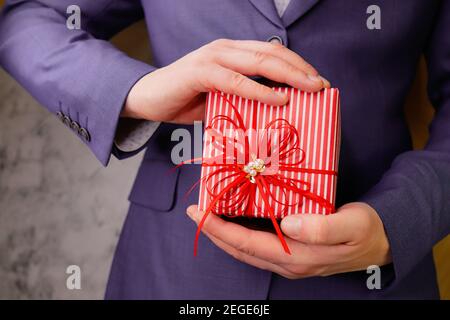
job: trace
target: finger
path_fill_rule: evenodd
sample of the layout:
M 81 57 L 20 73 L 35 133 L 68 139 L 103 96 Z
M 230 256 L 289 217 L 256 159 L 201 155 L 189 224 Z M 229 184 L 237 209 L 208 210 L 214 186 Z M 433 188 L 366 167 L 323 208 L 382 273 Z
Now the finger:
M 239 73 L 217 65 L 213 66 L 203 72 L 207 72 L 205 87 L 206 90 L 218 90 L 230 94 L 234 94 L 252 100 L 257 100 L 263 103 L 277 106 L 286 104 L 289 100 L 289 96 L 282 92 L 278 92 L 264 85 L 258 83 Z
M 209 234 L 241 252 L 275 264 L 288 263 L 292 263 L 292 256 L 285 253 L 276 235 L 268 232 L 252 230 L 232 222 L 228 222 L 213 214 L 210 214 L 203 225 L 202 231 Z M 187 211 L 188 215 L 198 224 L 201 220 L 204 213 L 198 210 L 198 206 L 190 206 Z
M 296 275 L 283 267 L 267 261 L 261 259 L 257 257 L 248 255 L 240 251 L 217 238 L 207 232 L 203 233 L 216 245 L 221 249 L 236 259 L 240 261 L 258 268 L 264 270 L 270 271 L 278 274 L 284 277 L 293 279 Z
M 290 264 L 274 264 L 256 257 L 248 255 L 227 244 L 219 239 L 206 232 L 203 233 L 216 245 L 221 249 L 236 259 L 240 261 L 263 270 L 271 271 L 289 279 L 299 279 L 319 275 L 331 275 L 336 273 L 362 270 L 362 268 L 358 266 L 354 266 L 350 263 L 340 263 L 341 261 L 331 257 L 327 249 L 321 252 L 320 248 L 314 252 L 322 258 L 326 259 L 319 264 L 314 262 L 309 256 L 300 267 L 300 262 L 294 262 Z M 297 273 L 290 270 L 294 264 L 298 264 L 293 268 L 298 269 Z M 321 266 L 327 266 L 324 268 Z
M 324 84 L 321 78 L 318 76 L 310 74 L 283 59 L 261 51 L 255 51 L 232 49 L 225 48 L 217 55 L 216 60 L 220 65 L 239 73 L 252 76 L 255 75 L 261 76 L 274 81 L 287 84 L 293 87 L 310 92 L 315 92 L 324 88 Z
M 301 243 L 289 238 L 285 238 L 293 254 L 287 255 L 283 250 L 278 239 L 274 234 L 267 232 L 250 230 L 232 222 L 227 222 L 215 215 L 211 214 L 206 220 L 202 229 L 203 233 L 216 238 L 246 255 L 256 257 L 260 259 L 285 268 L 291 268 L 292 266 L 301 265 L 306 269 L 341 263 L 347 261 L 354 252 L 353 247 L 346 245 L 312 245 Z M 198 224 L 203 216 L 203 212 L 198 211 L 198 205 L 192 205 L 187 210 L 187 214 Z M 254 233 L 263 235 L 250 235 Z M 222 232 L 225 235 L 221 236 Z M 252 244 L 256 242 L 256 245 Z
M 231 41 L 226 41 L 225 45 L 231 47 L 254 51 L 259 51 L 267 53 L 278 57 L 285 60 L 291 64 L 301 69 L 306 73 L 311 75 L 320 77 L 323 82 L 325 88 L 330 88 L 331 86 L 330 82 L 324 77 L 309 63 L 299 55 L 281 44 L 275 44 L 261 41 L 249 40 L 229 40 Z
M 285 217 L 281 223 L 281 229 L 287 236 L 303 243 L 318 245 L 330 245 L 346 243 L 350 243 L 355 240 L 355 237 L 361 228 L 365 228 L 365 221 L 356 214 L 350 210 L 348 210 L 329 215 L 309 214 L 294 215 Z
M 299 55 L 286 47 L 280 44 L 275 44 L 267 42 L 262 41 L 250 40 L 233 40 L 226 43 L 227 46 L 235 48 L 247 50 L 256 51 L 267 53 L 287 61 L 288 62 L 309 74 L 314 75 L 319 75 L 319 72 L 310 64 Z

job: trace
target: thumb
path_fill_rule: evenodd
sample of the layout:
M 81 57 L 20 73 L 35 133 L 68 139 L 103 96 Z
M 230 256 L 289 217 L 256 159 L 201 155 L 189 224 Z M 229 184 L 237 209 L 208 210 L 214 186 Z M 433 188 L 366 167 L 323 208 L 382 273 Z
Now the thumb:
M 300 236 L 301 232 L 300 232 L 302 225 L 302 220 L 300 216 L 301 215 L 289 215 L 282 219 L 280 226 L 281 229 L 284 234 L 289 237 L 295 240 L 300 240 Z
M 333 215 L 307 214 L 299 214 L 285 217 L 281 223 L 281 228 L 284 234 L 293 239 L 305 243 L 315 245 L 328 245 L 340 243 L 346 241 L 343 237 L 347 234 L 348 230 L 342 230 L 345 228 L 345 224 L 340 222 L 344 219 L 334 219 L 337 214 Z

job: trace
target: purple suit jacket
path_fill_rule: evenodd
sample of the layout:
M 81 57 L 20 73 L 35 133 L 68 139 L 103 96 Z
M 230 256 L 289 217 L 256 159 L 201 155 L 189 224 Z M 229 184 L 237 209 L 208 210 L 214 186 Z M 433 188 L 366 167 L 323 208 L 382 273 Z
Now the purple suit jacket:
M 199 177 L 199 166 L 186 166 L 173 176 L 165 174 L 170 167 L 171 133 L 176 126 L 163 124 L 151 139 L 130 196 L 131 206 L 117 249 L 106 294 L 107 298 L 235 298 L 242 299 L 289 298 L 439 298 L 431 250 L 433 245 L 450 232 L 450 47 L 450 1 L 406 1 L 378 0 L 381 11 L 381 30 L 368 30 L 366 9 L 374 1 L 362 0 L 292 0 L 283 17 L 279 18 L 272 0 L 141 0 L 78 0 L 82 15 L 82 30 L 67 30 L 66 25 L 66 10 L 73 0 L 9 0 L 0 21 L 0 61 L 3 67 L 53 113 L 73 119 L 88 132 L 89 136 L 75 125 L 74 129 L 103 164 L 107 164 L 111 153 L 124 157 L 112 147 L 117 123 L 125 97 L 134 83 L 145 74 L 170 63 L 216 38 L 267 40 L 273 36 L 279 36 L 286 46 L 303 56 L 340 90 L 342 98 L 342 145 L 337 205 L 352 201 L 365 201 L 376 209 L 384 223 L 392 249 L 393 263 L 382 268 L 382 290 L 367 290 L 365 272 L 355 272 L 327 277 L 290 280 L 236 261 L 203 237 L 200 242 L 201 251 L 196 259 L 192 254 L 195 226 L 185 215 L 186 205 L 197 202 L 197 194 L 192 194 L 187 203 L 180 198 Z M 404 100 L 415 74 L 419 56 L 426 54 L 429 73 L 429 95 L 437 111 L 431 129 L 430 141 L 424 151 L 412 151 L 411 140 L 403 113 Z M 105 41 L 126 26 L 142 17 L 146 19 L 153 49 L 154 67 L 132 60 Z

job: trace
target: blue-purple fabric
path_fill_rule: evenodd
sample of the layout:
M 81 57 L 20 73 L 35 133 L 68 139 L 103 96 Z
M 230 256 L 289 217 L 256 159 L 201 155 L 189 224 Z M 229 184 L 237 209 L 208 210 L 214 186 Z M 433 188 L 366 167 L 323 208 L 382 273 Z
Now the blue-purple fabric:
M 201 236 L 199 257 L 193 258 L 194 224 L 185 215 L 186 206 L 198 200 L 195 192 L 185 201 L 183 196 L 200 175 L 198 165 L 185 166 L 176 174 L 170 174 L 171 131 L 180 126 L 162 124 L 150 140 L 130 197 L 131 204 L 112 266 L 106 297 L 113 299 L 141 298 L 146 299 L 180 298 L 191 299 L 250 299 L 347 298 L 367 299 L 386 298 L 438 298 L 436 275 L 431 252 L 433 245 L 450 232 L 450 48 L 450 1 L 405 1 L 379 0 L 377 4 L 381 10 L 381 29 L 370 30 L 366 25 L 368 7 L 374 3 L 367 0 L 292 0 L 280 19 L 272 0 L 175 0 L 171 1 L 155 0 L 129 1 L 123 0 L 77 0 L 82 12 L 82 30 L 66 29 L 66 9 L 74 0 L 39 0 L 33 1 L 9 0 L 0 19 L 0 64 L 11 74 L 43 105 L 54 114 L 61 109 L 90 131 L 92 140 L 86 144 L 105 166 L 112 153 L 119 157 L 130 156 L 113 148 L 113 139 L 123 102 L 132 85 L 145 74 L 164 66 L 207 43 L 218 38 L 267 40 L 273 36 L 279 36 L 286 46 L 303 56 L 340 90 L 342 113 L 342 145 L 339 170 L 337 205 L 353 201 L 365 201 L 376 209 L 384 224 L 392 250 L 393 263 L 382 268 L 382 290 L 369 290 L 366 285 L 366 271 L 297 280 L 290 280 L 236 261 Z M 414 152 L 403 111 L 404 103 L 422 53 L 426 56 L 429 75 L 429 96 L 437 111 L 430 130 L 430 140 L 424 150 Z M 154 60 L 153 67 L 129 58 L 105 40 L 143 16 L 147 20 Z

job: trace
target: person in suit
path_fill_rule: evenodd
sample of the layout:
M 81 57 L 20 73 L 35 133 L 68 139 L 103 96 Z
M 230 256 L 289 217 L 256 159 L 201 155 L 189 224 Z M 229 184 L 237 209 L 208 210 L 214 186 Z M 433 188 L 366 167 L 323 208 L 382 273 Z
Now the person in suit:
M 77 0 L 81 15 L 80 28 L 67 28 L 68 8 L 74 1 L 8 0 L 2 13 L 0 23 L 0 64 L 37 99 L 77 134 L 105 166 L 112 154 L 122 159 L 147 148 L 129 199 L 131 203 L 112 266 L 105 297 L 111 299 L 272 299 L 353 298 L 362 299 L 439 298 L 431 251 L 432 246 L 450 232 L 450 39 L 447 35 L 450 25 L 450 3 L 446 1 L 397 1 L 379 0 L 374 8 L 372 1 L 290 0 L 217 0 L 175 1 Z M 284 255 L 273 233 L 248 228 L 214 216 L 208 217 L 200 240 L 201 252 L 196 258 L 192 255 L 194 229 L 202 215 L 195 205 L 188 207 L 181 197 L 200 176 L 199 165 L 185 166 L 169 177 L 166 173 L 173 165 L 170 156 L 172 147 L 171 134 L 177 127 L 192 130 L 193 120 L 202 120 L 206 91 L 219 90 L 276 105 L 284 104 L 289 99 L 248 76 L 259 76 L 312 92 L 334 85 L 341 91 L 342 140 L 336 214 L 328 216 L 300 215 L 286 217 L 281 224 L 293 255 Z M 403 102 L 422 54 L 426 56 L 429 75 L 429 96 L 437 111 L 426 149 L 412 152 L 411 141 L 402 110 Z M 105 40 L 143 16 L 146 20 L 153 49 L 153 65 L 133 60 Z M 372 290 L 367 285 L 366 267 L 381 265 L 381 289 Z M 198 194 L 189 195 L 189 203 L 196 203 Z

